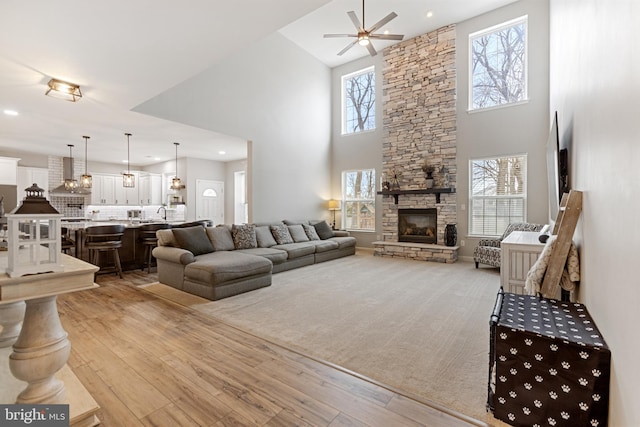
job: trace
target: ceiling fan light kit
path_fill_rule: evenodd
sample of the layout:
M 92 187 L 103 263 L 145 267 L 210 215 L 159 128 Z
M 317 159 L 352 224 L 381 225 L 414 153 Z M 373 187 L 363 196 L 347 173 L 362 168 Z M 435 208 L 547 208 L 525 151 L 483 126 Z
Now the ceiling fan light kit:
M 339 56 L 343 54 L 356 44 L 367 48 L 371 56 L 375 56 L 377 52 L 371 43 L 371 39 L 388 40 L 402 40 L 405 35 L 391 34 L 374 34 L 375 31 L 381 28 L 397 16 L 396 12 L 392 12 L 372 26 L 372 27 L 367 30 L 365 26 L 365 4 L 364 0 L 362 2 L 362 25 L 360 22 L 354 11 L 346 12 L 357 29 L 357 34 L 325 34 L 323 38 L 348 37 L 353 37 L 357 39 L 348 45 L 338 53 Z

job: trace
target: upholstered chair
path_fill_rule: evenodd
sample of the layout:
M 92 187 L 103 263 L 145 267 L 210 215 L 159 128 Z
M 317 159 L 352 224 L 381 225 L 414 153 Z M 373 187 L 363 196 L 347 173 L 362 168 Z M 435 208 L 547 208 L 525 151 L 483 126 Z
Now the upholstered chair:
M 504 233 L 500 238 L 490 239 L 481 239 L 474 250 L 474 255 L 475 267 L 478 268 L 480 263 L 500 268 L 501 264 L 501 241 L 505 239 L 512 231 L 541 231 L 544 226 L 545 225 L 528 223 L 513 223 L 508 225 Z

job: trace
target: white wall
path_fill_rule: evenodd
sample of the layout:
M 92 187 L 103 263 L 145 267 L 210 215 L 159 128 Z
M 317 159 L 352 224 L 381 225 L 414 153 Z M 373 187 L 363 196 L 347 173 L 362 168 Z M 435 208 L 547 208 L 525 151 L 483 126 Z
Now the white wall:
M 640 159 L 640 55 L 638 49 L 640 45 L 640 8 L 635 0 L 585 0 L 579 1 L 551 0 L 550 89 L 550 110 L 558 112 L 562 146 L 568 148 L 571 188 L 585 192 L 580 226 L 574 238 L 581 248 L 581 279 L 579 298 L 586 306 L 610 347 L 612 355 L 609 426 L 640 426 L 640 341 L 637 329 L 640 324 L 640 289 L 636 267 L 640 242 L 640 228 L 637 214 L 640 210 L 638 167 Z
M 458 24 L 456 28 L 457 108 L 457 155 L 458 241 L 465 240 L 465 246 L 460 248 L 459 256 L 471 257 L 479 239 L 468 237 L 469 160 L 476 157 L 528 153 L 528 209 L 527 221 L 544 224 L 548 222 L 548 199 L 545 150 L 550 127 L 548 98 L 549 66 L 548 56 L 549 36 L 548 0 L 522 0 L 471 19 Z M 526 104 L 472 113 L 467 112 L 469 87 L 469 34 L 528 14 L 528 90 L 529 100 Z
M 382 87 L 382 71 L 384 64 L 382 52 L 374 57 L 368 56 L 362 58 L 332 69 L 332 146 L 331 157 L 332 161 L 331 180 L 331 199 L 342 199 L 341 176 L 343 171 L 361 169 L 375 169 L 378 183 L 382 168 L 382 145 L 383 141 L 382 120 L 383 116 Z M 376 130 L 356 134 L 342 135 L 342 76 L 371 66 L 375 66 L 376 114 Z M 379 240 L 376 232 L 351 232 L 357 240 L 358 247 L 373 247 L 372 241 Z M 381 208 L 376 210 L 376 230 L 382 230 L 382 196 L 377 196 L 376 205 Z M 340 212 L 336 212 L 336 223 L 339 228 L 341 221 Z M 355 45 L 354 49 L 364 48 Z
M 329 199 L 330 165 L 330 103 L 331 77 L 329 68 L 276 32 L 247 49 L 138 107 L 136 111 L 242 138 L 252 141 L 250 178 L 252 220 L 258 222 L 294 218 L 317 217 L 323 214 L 325 201 Z
M 228 162 L 226 163 L 225 183 L 225 223 L 230 224 L 234 222 L 235 206 L 234 204 L 235 200 L 235 172 L 242 171 L 247 172 L 247 160 L 238 160 L 240 161 Z

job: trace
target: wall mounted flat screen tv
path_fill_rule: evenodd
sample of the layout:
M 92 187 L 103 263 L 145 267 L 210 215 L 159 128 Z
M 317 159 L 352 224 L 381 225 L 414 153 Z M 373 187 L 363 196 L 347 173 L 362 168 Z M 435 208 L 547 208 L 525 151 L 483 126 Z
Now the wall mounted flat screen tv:
M 567 180 L 567 149 L 560 149 L 560 144 L 558 124 L 558 114 L 555 112 L 552 122 L 547 145 L 546 155 L 549 202 L 549 217 L 550 223 L 555 222 L 558 214 L 560 203 L 563 193 L 568 191 Z

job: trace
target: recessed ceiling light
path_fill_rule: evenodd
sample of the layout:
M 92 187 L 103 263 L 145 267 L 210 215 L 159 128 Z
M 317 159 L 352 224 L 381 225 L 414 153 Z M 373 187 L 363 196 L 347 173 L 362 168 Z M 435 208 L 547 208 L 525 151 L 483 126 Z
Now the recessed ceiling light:
M 160 161 L 162 159 L 158 157 L 154 157 L 155 162 L 156 161 Z
M 5 115 L 13 116 L 17 116 L 20 114 L 17 111 L 13 110 L 5 110 L 3 111 Z
M 226 153 L 226 151 L 219 151 L 218 154 L 223 155 L 227 154 Z
M 390 34 L 390 31 L 389 30 L 385 30 L 383 33 L 386 35 Z
M 433 10 L 432 12 L 431 10 L 427 12 L 426 15 L 427 18 L 431 18 L 433 15 Z
M 128 160 L 122 160 L 122 163 L 128 163 Z

